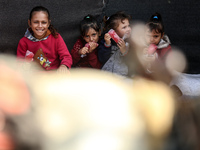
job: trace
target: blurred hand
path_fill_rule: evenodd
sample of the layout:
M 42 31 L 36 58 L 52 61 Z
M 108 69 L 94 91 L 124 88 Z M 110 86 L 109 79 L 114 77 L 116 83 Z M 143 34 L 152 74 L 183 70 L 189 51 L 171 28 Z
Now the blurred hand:
M 126 52 L 127 48 L 126 50 L 126 45 L 124 40 L 122 39 L 121 38 L 117 44 L 120 49 L 120 50 L 122 54 Z
M 106 33 L 104 36 L 105 43 L 108 45 L 112 44 L 111 43 L 111 36 L 108 34 L 110 33 Z
M 89 51 L 87 47 L 83 47 L 83 48 L 79 50 L 79 54 L 82 55 L 87 54 L 85 53 L 89 53 Z
M 90 48 L 88 51 L 89 51 L 90 54 L 94 49 L 96 49 L 98 45 L 98 44 L 94 42 L 89 42 Z
M 146 46 L 143 50 L 143 54 L 146 55 L 148 55 L 148 48 Z
M 60 65 L 60 66 L 57 70 L 57 72 L 61 73 L 65 73 L 69 74 L 70 72 L 68 68 L 66 68 L 68 67 L 64 65 Z

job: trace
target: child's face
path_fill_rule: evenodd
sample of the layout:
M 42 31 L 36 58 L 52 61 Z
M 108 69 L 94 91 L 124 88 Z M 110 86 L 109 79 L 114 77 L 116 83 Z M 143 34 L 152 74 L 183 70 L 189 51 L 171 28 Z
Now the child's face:
M 45 35 L 47 31 L 50 24 L 50 21 L 48 19 L 47 13 L 46 13 L 42 11 L 37 11 L 39 12 L 34 12 L 32 16 L 31 20 L 28 21 L 29 25 L 31 28 L 34 34 L 34 37 L 38 39 L 40 39 L 44 38 Z
M 96 44 L 99 40 L 100 32 L 95 31 L 93 28 L 90 28 L 83 38 L 87 43 L 90 42 L 96 42 Z
M 119 21 L 119 25 L 115 30 L 119 37 L 121 38 L 126 34 L 128 35 L 125 37 L 129 38 L 131 33 L 131 29 L 130 24 L 128 19 L 124 19 L 126 20 L 123 20 L 123 22 Z
M 157 32 L 154 30 L 150 31 L 148 28 L 145 35 L 145 38 L 146 42 L 149 46 L 149 44 L 153 44 L 158 45 L 163 36 L 162 34 Z

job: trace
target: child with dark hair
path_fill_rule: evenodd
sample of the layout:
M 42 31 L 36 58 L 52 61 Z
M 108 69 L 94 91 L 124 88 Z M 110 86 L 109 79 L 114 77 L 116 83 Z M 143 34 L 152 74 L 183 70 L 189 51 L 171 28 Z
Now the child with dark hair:
M 165 64 L 165 59 L 168 54 L 171 50 L 171 43 L 168 37 L 165 33 L 164 26 L 161 15 L 158 13 L 156 13 L 152 15 L 146 25 L 147 28 L 145 32 L 145 36 L 146 48 L 144 49 L 144 53 L 147 57 L 147 61 L 150 61 L 148 62 L 153 63 L 158 62 L 155 60 L 158 60 L 163 63 Z M 149 63 L 147 66 L 147 72 L 152 73 L 151 66 Z
M 80 31 L 81 35 L 74 45 L 72 51 L 71 49 L 71 53 L 73 60 L 73 67 L 88 68 L 93 68 L 100 69 L 102 65 L 101 64 L 98 59 L 97 54 L 97 49 L 99 41 L 99 37 L 101 34 L 100 24 L 98 22 L 95 17 L 91 15 L 86 15 L 80 23 Z
M 159 13 L 154 13 L 146 24 L 147 27 L 145 39 L 146 41 L 146 45 L 149 46 L 152 44 L 156 45 L 155 46 L 155 51 L 157 55 L 158 58 L 161 59 L 165 58 L 165 57 L 171 50 L 171 44 L 168 36 L 166 34 L 165 36 L 164 26 L 161 15 Z
M 61 72 L 68 72 L 68 69 L 71 68 L 72 63 L 72 59 L 67 47 L 62 37 L 61 36 L 51 24 L 50 15 L 48 9 L 42 6 L 36 6 L 31 10 L 30 15 L 28 22 L 29 27 L 26 32 L 24 36 L 19 42 L 17 49 L 17 57 L 24 58 L 31 56 L 35 63 L 36 62 L 46 70 L 54 70 L 56 69 Z
M 104 38 L 105 39 L 101 40 L 100 45 L 98 49 L 98 54 L 100 62 L 104 64 L 102 68 L 102 70 L 111 72 L 119 75 L 126 76 L 128 73 L 128 68 L 124 61 L 124 57 L 128 52 L 129 48 L 127 40 L 130 37 L 131 33 L 130 20 L 131 22 L 131 16 L 122 11 L 120 11 L 108 17 L 105 17 L 105 23 L 104 32 L 105 30 Z M 115 38 L 115 37 L 117 36 L 118 37 L 117 42 Z

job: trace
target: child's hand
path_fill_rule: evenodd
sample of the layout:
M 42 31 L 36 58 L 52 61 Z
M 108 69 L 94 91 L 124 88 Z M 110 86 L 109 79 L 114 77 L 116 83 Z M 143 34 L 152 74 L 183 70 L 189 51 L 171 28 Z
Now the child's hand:
M 79 54 L 81 55 L 85 55 L 86 53 L 90 53 L 89 52 L 87 47 L 83 47 L 83 48 L 79 50 Z
M 147 61 L 151 63 L 153 63 L 156 59 L 156 53 L 150 55 L 148 54 L 146 57 L 146 61 Z
M 147 47 L 143 49 L 143 53 L 142 54 L 144 57 L 144 61 L 150 62 L 151 64 L 151 62 L 155 61 L 156 57 L 156 54 L 155 53 L 151 54 L 148 53 L 148 48 Z
M 106 45 L 110 45 L 111 43 L 111 37 L 109 33 L 106 33 L 104 36 L 104 38 Z
M 121 38 L 117 44 L 120 49 L 120 50 L 123 55 L 126 51 L 126 45 L 124 40 L 122 39 Z
M 90 47 L 88 51 L 89 51 L 90 54 L 94 49 L 96 49 L 98 45 L 98 44 L 94 42 L 89 42 Z
M 148 55 L 148 48 L 146 46 L 143 50 L 143 55 Z
M 57 70 L 57 72 L 61 73 L 65 73 L 69 74 L 70 72 L 68 68 L 66 67 L 68 66 L 62 65 L 61 64 Z

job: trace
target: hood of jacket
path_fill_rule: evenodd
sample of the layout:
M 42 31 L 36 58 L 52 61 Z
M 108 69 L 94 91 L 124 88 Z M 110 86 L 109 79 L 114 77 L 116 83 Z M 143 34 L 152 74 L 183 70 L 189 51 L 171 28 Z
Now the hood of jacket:
M 34 42 L 45 40 L 48 38 L 51 33 L 50 30 L 48 30 L 44 38 L 42 39 L 38 39 L 34 37 L 30 31 L 30 30 L 28 27 L 27 29 L 24 36 L 25 37 Z
M 159 49 L 165 48 L 169 46 L 171 43 L 168 36 L 166 35 L 164 35 L 162 39 L 160 41 L 157 47 Z

